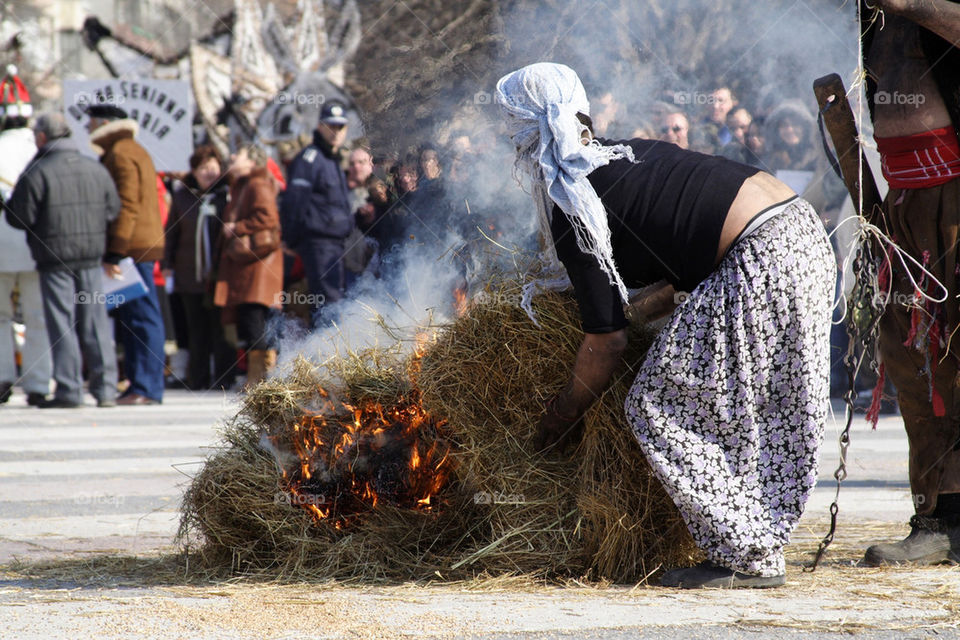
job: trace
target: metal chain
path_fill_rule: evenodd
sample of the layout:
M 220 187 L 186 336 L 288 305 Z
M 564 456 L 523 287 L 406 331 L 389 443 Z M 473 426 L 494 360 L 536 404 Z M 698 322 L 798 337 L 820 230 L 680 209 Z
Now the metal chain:
M 879 291 L 877 286 L 880 264 L 878 256 L 874 255 L 872 244 L 867 238 L 859 243 L 853 265 L 855 281 L 850 297 L 845 325 L 849 340 L 844 362 L 847 374 L 848 388 L 843 397 L 846 405 L 846 419 L 845 426 L 839 437 L 839 464 L 833 476 L 837 483 L 834 499 L 830 506 L 830 528 L 820 543 L 812 563 L 803 569 L 807 572 L 815 571 L 825 552 L 832 542 L 835 534 L 839 509 L 839 494 L 841 485 L 847 476 L 846 464 L 852 423 L 855 409 L 856 392 L 855 381 L 868 355 L 876 354 L 876 331 L 885 306 L 885 292 Z M 877 357 L 871 357 L 868 364 L 875 375 L 879 375 Z

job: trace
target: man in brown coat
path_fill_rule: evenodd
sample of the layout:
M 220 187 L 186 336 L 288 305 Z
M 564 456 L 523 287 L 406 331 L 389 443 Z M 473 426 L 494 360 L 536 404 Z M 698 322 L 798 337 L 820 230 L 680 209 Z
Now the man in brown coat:
M 108 276 L 119 274 L 118 262 L 125 257 L 132 257 L 148 291 L 147 295 L 127 302 L 118 308 L 115 315 L 124 347 L 124 370 L 131 385 L 117 402 L 126 405 L 156 404 L 162 401 L 164 384 L 164 327 L 153 278 L 154 264 L 164 256 L 164 239 L 156 183 L 156 171 L 148 153 L 135 139 L 139 126 L 119 107 L 107 104 L 95 104 L 87 109 L 91 143 L 101 154 L 101 161 L 115 182 L 122 205 L 119 215 L 109 228 L 105 263 Z

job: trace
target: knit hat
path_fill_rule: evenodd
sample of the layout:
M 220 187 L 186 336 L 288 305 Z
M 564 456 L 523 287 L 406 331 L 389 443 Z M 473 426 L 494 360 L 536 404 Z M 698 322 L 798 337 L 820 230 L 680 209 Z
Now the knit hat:
M 0 82 L 0 119 L 19 116 L 26 118 L 31 116 L 33 112 L 28 91 L 17 74 L 17 66 L 9 65 L 3 78 Z

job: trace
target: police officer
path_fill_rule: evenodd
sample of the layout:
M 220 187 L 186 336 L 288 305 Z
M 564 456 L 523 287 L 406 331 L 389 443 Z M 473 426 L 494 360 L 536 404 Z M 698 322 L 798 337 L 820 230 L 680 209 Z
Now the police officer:
M 329 101 L 323 106 L 312 144 L 303 149 L 291 163 L 288 173 L 288 185 L 282 199 L 281 214 L 283 239 L 287 246 L 297 252 L 303 261 L 310 291 L 314 298 L 315 310 L 324 304 L 342 299 L 345 281 L 343 260 L 345 241 L 355 226 L 345 174 L 342 168 L 341 148 L 347 137 L 347 122 L 345 105 L 336 101 Z

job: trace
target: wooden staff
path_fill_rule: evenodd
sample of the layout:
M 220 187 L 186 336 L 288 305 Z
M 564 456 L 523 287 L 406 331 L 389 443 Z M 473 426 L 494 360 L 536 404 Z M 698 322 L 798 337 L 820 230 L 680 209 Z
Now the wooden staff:
M 846 95 L 846 90 L 840 76 L 835 73 L 814 80 L 813 87 L 820 109 L 823 122 L 830 134 L 835 150 L 844 182 L 858 211 L 871 221 L 878 212 L 882 201 L 871 169 L 859 144 L 859 136 L 853 113 Z M 861 186 L 859 166 L 862 162 L 862 174 L 863 182 Z

